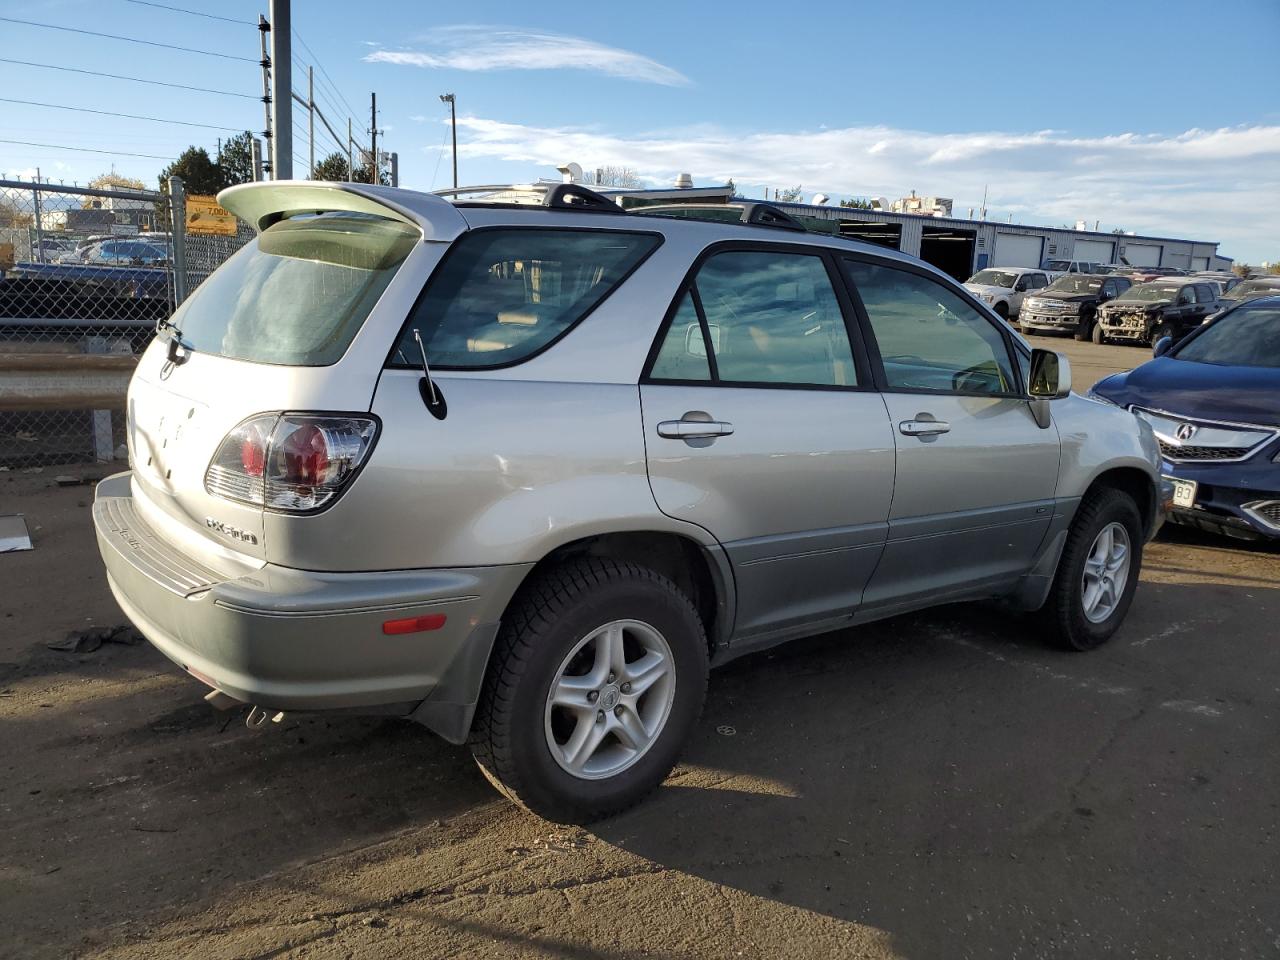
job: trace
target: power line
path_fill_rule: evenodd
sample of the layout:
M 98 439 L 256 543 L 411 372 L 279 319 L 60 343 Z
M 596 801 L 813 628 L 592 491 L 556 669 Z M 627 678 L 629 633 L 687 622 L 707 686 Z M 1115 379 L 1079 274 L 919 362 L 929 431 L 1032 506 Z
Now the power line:
M 158 118 L 144 115 L 137 115 L 79 107 L 26 100 L 0 97 L 0 102 L 2 102 L 87 113 L 99 115 L 194 127 L 223 131 L 245 132 L 239 128 L 227 127 L 173 119 Z
M 145 6 L 217 20 L 256 27 L 255 22 L 226 17 L 153 2 L 149 0 L 125 0 L 125 1 Z
M 155 155 L 75 147 L 64 145 L 41 143 L 18 140 L 0 139 L 0 143 L 20 145 L 50 149 L 63 150 L 131 157 L 164 160 L 171 160 L 172 156 Z
M 258 60 L 250 58 L 203 50 L 131 37 L 102 33 L 69 27 L 0 16 L 0 21 L 97 37 L 118 40 L 162 48 L 226 59 L 258 64 Z
M 47 64 L 4 58 L 0 58 L 0 63 L 15 64 L 114 79 L 188 90 L 192 91 L 258 100 L 259 96 L 188 85 L 87 70 L 51 64 Z
M 292 33 L 302 45 L 305 50 L 311 55 L 313 61 L 320 71 L 324 79 L 328 81 L 332 90 L 345 105 L 349 114 L 355 116 L 356 112 L 349 102 L 348 102 L 334 83 L 314 52 L 309 46 L 295 28 Z

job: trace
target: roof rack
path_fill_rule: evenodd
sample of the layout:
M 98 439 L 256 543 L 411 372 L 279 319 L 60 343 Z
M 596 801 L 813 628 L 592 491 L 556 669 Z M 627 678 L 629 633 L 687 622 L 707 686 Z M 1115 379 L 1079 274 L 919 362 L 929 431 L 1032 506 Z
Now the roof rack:
M 668 204 L 644 207 L 633 207 L 628 212 L 641 215 L 664 216 L 706 220 L 716 222 L 735 222 L 800 232 L 809 232 L 802 223 L 779 208 L 766 203 L 750 201 L 737 201 L 727 204 Z
M 457 202 L 468 202 L 494 204 L 539 205 L 547 208 L 616 213 L 624 212 L 617 203 L 605 196 L 583 185 L 572 183 L 534 183 L 526 184 L 486 185 L 459 187 L 435 191 L 435 195 L 447 198 L 457 198 L 467 194 L 478 195 Z

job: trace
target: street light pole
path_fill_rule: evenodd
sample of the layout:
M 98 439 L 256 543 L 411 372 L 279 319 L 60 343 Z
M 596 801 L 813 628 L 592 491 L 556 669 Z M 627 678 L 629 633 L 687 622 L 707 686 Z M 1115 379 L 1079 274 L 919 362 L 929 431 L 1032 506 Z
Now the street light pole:
M 440 101 L 449 103 L 451 111 L 452 151 L 453 185 L 456 190 L 458 186 L 457 148 L 456 125 L 456 110 L 455 95 L 451 93 L 440 95 Z

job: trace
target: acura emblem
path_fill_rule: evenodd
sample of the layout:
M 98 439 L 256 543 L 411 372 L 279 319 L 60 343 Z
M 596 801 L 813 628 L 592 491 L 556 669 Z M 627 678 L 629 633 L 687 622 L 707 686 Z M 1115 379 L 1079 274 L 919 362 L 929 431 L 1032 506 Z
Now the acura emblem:
M 1190 423 L 1182 423 L 1177 427 L 1175 435 L 1178 440 L 1185 443 L 1193 438 L 1197 432 L 1198 428 L 1194 425 Z

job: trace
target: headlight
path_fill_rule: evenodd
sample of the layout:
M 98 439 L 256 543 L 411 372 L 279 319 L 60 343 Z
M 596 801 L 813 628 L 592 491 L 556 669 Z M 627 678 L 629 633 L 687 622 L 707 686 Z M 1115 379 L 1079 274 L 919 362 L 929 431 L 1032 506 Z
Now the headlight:
M 1081 304 L 1077 302 L 1067 302 L 1062 305 L 1062 312 L 1066 314 L 1080 314 Z
M 994 300 L 994 296 L 990 294 L 983 294 L 982 297 L 983 300 L 988 303 L 992 303 Z

